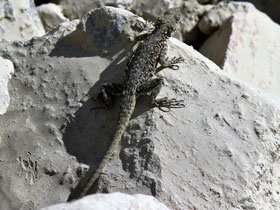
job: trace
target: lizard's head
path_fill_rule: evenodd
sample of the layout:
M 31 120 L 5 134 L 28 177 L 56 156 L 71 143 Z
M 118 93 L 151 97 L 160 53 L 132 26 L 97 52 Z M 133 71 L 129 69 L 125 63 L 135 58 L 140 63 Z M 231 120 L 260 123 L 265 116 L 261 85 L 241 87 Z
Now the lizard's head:
M 176 30 L 178 26 L 178 24 L 180 20 L 180 12 L 179 8 L 175 7 L 177 8 L 172 8 L 167 10 L 164 14 L 163 16 L 157 18 L 157 19 L 155 22 L 155 27 L 158 29 L 163 28 L 161 29 L 166 29 L 164 30 L 167 36 L 170 37 Z

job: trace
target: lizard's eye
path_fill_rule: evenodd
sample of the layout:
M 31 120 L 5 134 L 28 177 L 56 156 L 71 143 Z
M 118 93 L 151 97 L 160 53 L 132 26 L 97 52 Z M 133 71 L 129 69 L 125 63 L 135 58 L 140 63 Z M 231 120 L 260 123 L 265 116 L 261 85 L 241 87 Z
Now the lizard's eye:
M 155 25 L 156 27 L 160 25 L 162 22 L 162 18 L 160 17 L 159 16 L 155 22 Z

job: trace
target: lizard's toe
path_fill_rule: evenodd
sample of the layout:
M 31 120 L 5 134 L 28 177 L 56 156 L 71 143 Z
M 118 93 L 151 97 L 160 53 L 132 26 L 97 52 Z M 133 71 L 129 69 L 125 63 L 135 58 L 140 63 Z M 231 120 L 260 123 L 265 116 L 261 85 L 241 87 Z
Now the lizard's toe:
M 165 98 L 155 100 L 153 103 L 154 106 L 159 108 L 162 111 L 166 112 L 170 111 L 171 108 L 181 108 L 185 107 L 184 103 L 183 103 L 184 101 L 182 100 L 178 100 L 174 98 L 170 99 L 167 98 L 167 97 L 163 97 Z

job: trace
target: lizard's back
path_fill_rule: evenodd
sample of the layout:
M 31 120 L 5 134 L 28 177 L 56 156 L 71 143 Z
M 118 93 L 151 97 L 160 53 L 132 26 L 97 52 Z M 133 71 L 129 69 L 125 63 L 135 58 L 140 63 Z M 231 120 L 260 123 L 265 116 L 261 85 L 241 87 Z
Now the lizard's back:
M 166 14 L 161 18 L 157 19 L 154 31 L 146 37 L 145 41 L 141 42 L 130 58 L 126 66 L 125 73 L 125 80 L 124 89 L 130 88 L 135 88 L 135 90 L 141 85 L 147 81 L 152 78 L 155 73 L 157 64 L 158 64 L 161 53 L 163 49 L 166 45 L 166 41 L 176 29 L 176 25 L 180 18 L 178 12 L 177 7 L 172 9 L 168 10 Z

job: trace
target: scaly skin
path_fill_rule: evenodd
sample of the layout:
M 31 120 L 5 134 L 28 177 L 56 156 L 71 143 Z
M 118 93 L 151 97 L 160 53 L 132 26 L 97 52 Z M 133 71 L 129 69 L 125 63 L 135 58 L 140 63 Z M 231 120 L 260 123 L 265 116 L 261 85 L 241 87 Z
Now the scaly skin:
M 167 46 L 167 41 L 176 30 L 180 17 L 178 8 L 173 8 L 166 11 L 164 15 L 155 21 L 153 30 L 147 34 L 142 35 L 143 42 L 142 40 L 139 45 L 130 58 L 126 66 L 124 83 L 123 85 L 117 84 L 104 84 L 101 89 L 99 96 L 105 103 L 108 106 L 112 105 L 110 95 L 121 95 L 119 121 L 112 142 L 99 166 L 89 180 L 79 196 L 80 197 L 85 196 L 93 185 L 104 171 L 115 152 L 127 127 L 132 114 L 135 108 L 137 95 L 143 94 L 151 92 L 153 106 L 172 108 L 182 107 L 181 101 L 169 100 L 165 98 L 156 100 L 155 98 L 159 91 L 164 80 L 158 78 L 152 79 L 156 72 L 158 63 L 159 63 L 164 67 L 179 68 L 175 64 L 183 61 L 183 58 L 174 58 L 170 60 L 165 58 Z

